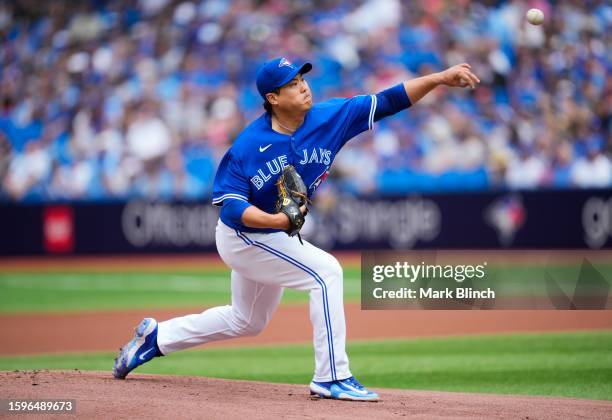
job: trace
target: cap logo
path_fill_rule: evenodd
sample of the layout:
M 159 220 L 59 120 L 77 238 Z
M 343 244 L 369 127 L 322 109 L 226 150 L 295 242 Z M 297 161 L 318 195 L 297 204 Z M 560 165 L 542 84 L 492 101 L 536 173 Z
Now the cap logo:
M 293 66 L 291 62 L 285 58 L 282 58 L 279 63 L 278 67 L 286 66 L 292 68 L 293 68 Z

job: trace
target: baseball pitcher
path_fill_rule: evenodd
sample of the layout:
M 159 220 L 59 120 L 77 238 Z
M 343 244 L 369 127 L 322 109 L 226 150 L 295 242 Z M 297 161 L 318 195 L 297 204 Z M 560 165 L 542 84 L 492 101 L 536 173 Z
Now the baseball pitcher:
M 352 374 L 345 348 L 346 334 L 343 304 L 343 270 L 335 257 L 299 237 L 310 198 L 328 173 L 336 155 L 347 141 L 364 131 L 372 129 L 374 122 L 408 108 L 437 86 L 474 87 L 480 82 L 468 64 L 460 64 L 443 71 L 407 81 L 375 94 L 336 99 L 314 104 L 312 94 L 304 75 L 312 69 L 311 63 L 295 64 L 284 58 L 276 58 L 261 65 L 256 77 L 257 88 L 264 101 L 265 112 L 243 130 L 222 159 L 215 177 L 212 204 L 222 207 L 216 231 L 216 245 L 221 258 L 231 269 L 231 305 L 212 308 L 201 313 L 175 318 L 159 323 L 147 317 L 137 326 L 133 339 L 123 347 L 115 361 L 113 375 L 122 380 L 131 370 L 155 357 L 213 341 L 258 334 L 269 322 L 286 287 L 309 292 L 315 359 L 314 375 L 309 387 L 311 394 L 327 398 L 376 402 L 378 395 L 360 384 Z

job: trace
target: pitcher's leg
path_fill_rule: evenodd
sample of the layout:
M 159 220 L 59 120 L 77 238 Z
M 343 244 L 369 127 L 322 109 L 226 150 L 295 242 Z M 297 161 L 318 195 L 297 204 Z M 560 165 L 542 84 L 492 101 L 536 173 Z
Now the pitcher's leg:
M 283 288 L 275 285 L 266 285 L 249 280 L 245 278 L 235 271 L 232 271 L 231 280 L 232 304 L 211 308 L 199 314 L 189 315 L 175 318 L 159 323 L 157 342 L 161 352 L 165 354 L 213 341 L 258 334 L 268 323 L 281 300 Z
M 323 285 L 310 291 L 310 317 L 313 328 L 313 342 L 315 353 L 315 366 L 314 381 L 320 381 L 340 380 L 352 376 L 350 372 L 348 358 L 345 347 L 346 335 L 345 319 L 343 301 L 343 271 L 336 258 L 332 257 L 325 260 L 325 266 L 320 268 L 316 272 L 321 278 Z M 331 350 L 333 363 L 329 363 L 329 352 Z
M 327 381 L 343 379 L 351 376 L 348 359 L 345 348 L 346 332 L 343 302 L 343 278 L 342 269 L 335 257 L 305 241 L 303 246 L 296 238 L 288 239 L 285 234 L 250 234 L 238 233 L 251 247 L 261 252 L 252 254 L 256 260 L 265 260 L 270 269 L 253 275 L 255 280 L 264 283 L 272 281 L 283 286 L 300 290 L 308 290 L 310 294 L 310 317 L 313 328 L 313 340 L 315 352 L 315 381 Z

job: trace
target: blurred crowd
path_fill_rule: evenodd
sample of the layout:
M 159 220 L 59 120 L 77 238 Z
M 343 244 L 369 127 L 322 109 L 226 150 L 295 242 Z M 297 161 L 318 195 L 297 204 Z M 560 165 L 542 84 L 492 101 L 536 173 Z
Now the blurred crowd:
M 519 1 L 372 0 L 358 1 L 322 0 L 287 1 L 273 0 L 107 0 L 75 1 L 0 0 L 0 199 L 20 201 L 102 200 L 144 197 L 155 199 L 208 199 L 216 165 L 243 126 L 264 111 L 253 81 L 257 66 L 275 55 L 312 61 L 315 69 L 307 75 L 316 101 L 379 91 L 406 79 L 436 71 L 461 62 L 469 62 L 483 83 L 476 90 L 439 88 L 408 111 L 379 122 L 376 128 L 351 141 L 337 158 L 326 189 L 360 193 L 397 193 L 508 189 L 611 187 L 612 183 L 610 112 L 612 108 L 612 7 L 608 1 L 557 1 L 553 8 L 547 0 Z M 533 27 L 523 16 L 530 6 L 544 10 L 546 24 Z

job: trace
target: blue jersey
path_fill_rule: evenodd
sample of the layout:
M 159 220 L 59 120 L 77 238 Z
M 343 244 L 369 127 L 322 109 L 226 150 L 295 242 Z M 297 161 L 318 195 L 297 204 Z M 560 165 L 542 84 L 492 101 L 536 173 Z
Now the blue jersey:
M 291 135 L 278 133 L 271 128 L 271 118 L 269 114 L 264 114 L 247 126 L 239 135 L 220 163 L 215 177 L 213 189 L 213 204 L 221 207 L 226 200 L 243 200 L 268 213 L 275 213 L 275 205 L 277 197 L 275 182 L 284 167 L 292 164 L 302 176 L 310 197 L 325 178 L 336 155 L 349 139 L 368 129 L 372 129 L 376 107 L 377 99 L 375 95 L 362 95 L 347 99 L 334 99 L 314 105 L 307 113 L 302 125 Z M 225 220 L 222 213 L 221 219 L 227 225 L 240 231 L 255 232 L 273 232 L 279 230 L 251 228 L 230 220 Z

